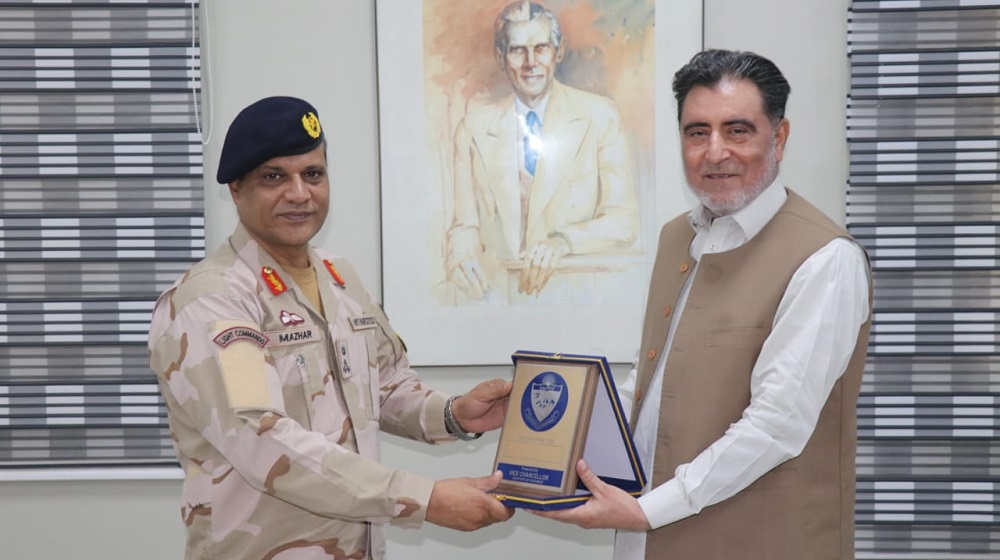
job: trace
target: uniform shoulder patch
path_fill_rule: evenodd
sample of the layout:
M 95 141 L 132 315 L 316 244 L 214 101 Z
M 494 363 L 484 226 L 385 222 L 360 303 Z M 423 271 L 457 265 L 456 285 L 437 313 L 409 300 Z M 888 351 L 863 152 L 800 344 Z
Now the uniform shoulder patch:
M 216 344 L 224 348 L 235 341 L 242 340 L 248 341 L 262 348 L 266 346 L 269 340 L 267 336 L 253 328 L 242 326 L 234 326 L 224 330 L 214 337 L 213 340 Z

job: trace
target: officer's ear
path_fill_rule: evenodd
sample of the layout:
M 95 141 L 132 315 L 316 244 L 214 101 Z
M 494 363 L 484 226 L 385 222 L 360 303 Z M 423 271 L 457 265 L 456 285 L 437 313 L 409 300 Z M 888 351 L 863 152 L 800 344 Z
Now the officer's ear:
M 234 201 L 237 199 L 240 194 L 241 186 L 241 179 L 237 179 L 228 183 L 228 187 L 230 194 Z

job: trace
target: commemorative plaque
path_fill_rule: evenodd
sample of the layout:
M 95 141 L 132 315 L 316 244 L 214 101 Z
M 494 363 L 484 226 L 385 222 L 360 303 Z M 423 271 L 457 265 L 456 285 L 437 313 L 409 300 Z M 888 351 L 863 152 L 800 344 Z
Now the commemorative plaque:
M 515 366 L 512 391 L 493 469 L 502 471 L 504 480 L 492 494 L 507 506 L 546 510 L 569 508 L 585 503 L 591 494 L 578 479 L 576 464 L 581 457 L 601 480 L 634 496 L 640 495 L 645 484 L 645 476 L 606 358 L 599 356 L 547 353 L 521 350 L 511 355 Z
M 494 468 L 503 472 L 503 481 L 495 492 L 501 495 L 511 494 L 535 497 L 563 496 L 574 493 L 578 482 L 576 464 L 583 454 L 599 377 L 598 362 L 583 357 L 518 352 L 514 355 L 515 367 L 512 390 L 505 421 L 500 436 Z

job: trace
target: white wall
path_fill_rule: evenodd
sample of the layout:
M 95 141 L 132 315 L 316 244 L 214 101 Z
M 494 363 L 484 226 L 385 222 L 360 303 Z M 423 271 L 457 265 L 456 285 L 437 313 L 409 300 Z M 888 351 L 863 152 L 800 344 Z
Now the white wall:
M 329 141 L 333 187 L 330 222 L 316 241 L 352 259 L 368 286 L 377 292 L 381 282 L 374 3 L 360 0 L 203 0 L 202 38 L 206 98 L 206 229 L 211 249 L 227 235 L 236 222 L 225 189 L 212 181 L 225 127 L 240 108 L 264 95 L 289 94 L 306 98 L 323 108 L 322 119 Z M 843 218 L 847 158 L 844 128 L 844 102 L 847 89 L 845 23 L 848 0 L 704 0 L 705 46 L 753 50 L 773 59 L 786 74 L 793 89 L 788 115 L 793 125 L 782 173 L 785 181 L 837 219 Z M 88 480 L 0 482 L 0 555 L 4 558 L 125 560 L 140 557 L 150 560 L 179 559 L 183 551 L 183 530 L 179 517 L 179 480 L 92 481 Z M 537 558 L 549 555 L 585 560 L 611 558 L 611 531 L 582 531 L 520 513 L 509 523 L 474 533 L 460 533 L 431 526 L 419 531 L 391 530 L 389 548 L 394 558 L 490 559 Z M 387 438 L 383 448 L 385 463 L 435 478 L 484 474 L 491 468 L 497 436 L 489 434 L 476 443 L 433 447 Z M 427 368 L 420 372 L 430 385 L 458 393 L 480 380 L 510 374 L 503 368 Z M 695 18 L 672 25 L 701 25 Z M 615 365 L 616 377 L 621 378 L 625 367 Z
M 791 132 L 780 174 L 786 185 L 794 189 L 843 225 L 848 171 L 848 150 L 846 140 L 846 98 L 849 88 L 849 65 L 846 55 L 846 20 L 849 0 L 704 0 L 704 40 L 706 48 L 723 48 L 754 51 L 774 61 L 789 81 L 792 90 L 786 112 L 791 124 Z

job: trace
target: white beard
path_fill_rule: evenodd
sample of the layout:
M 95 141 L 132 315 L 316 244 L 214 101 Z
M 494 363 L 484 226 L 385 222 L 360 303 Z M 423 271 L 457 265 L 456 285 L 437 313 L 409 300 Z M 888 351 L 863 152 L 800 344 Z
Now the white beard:
M 769 163 L 766 172 L 759 183 L 737 193 L 731 198 L 723 200 L 713 200 L 709 194 L 697 190 L 689 186 L 689 188 L 707 210 L 715 217 L 730 215 L 740 211 L 754 201 L 774 180 L 778 172 L 778 162 L 776 158 L 776 144 L 772 141 L 768 155 Z

